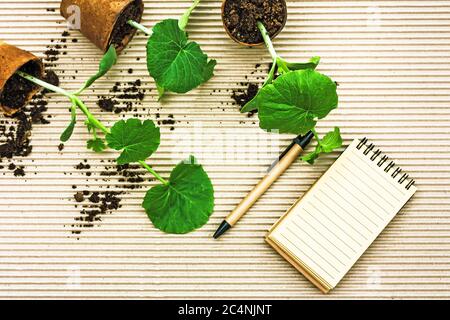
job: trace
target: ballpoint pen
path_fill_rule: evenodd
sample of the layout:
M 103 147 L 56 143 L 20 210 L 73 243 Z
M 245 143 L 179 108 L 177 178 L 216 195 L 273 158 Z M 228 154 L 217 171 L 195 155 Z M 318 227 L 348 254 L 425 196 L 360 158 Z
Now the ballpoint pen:
M 311 141 L 315 135 L 310 130 L 306 135 L 295 138 L 288 148 L 281 154 L 279 158 L 272 166 L 269 171 L 265 176 L 254 188 L 226 218 L 222 223 L 214 234 L 213 238 L 217 239 L 237 223 L 240 219 L 270 187 L 291 165 L 296 160 Z

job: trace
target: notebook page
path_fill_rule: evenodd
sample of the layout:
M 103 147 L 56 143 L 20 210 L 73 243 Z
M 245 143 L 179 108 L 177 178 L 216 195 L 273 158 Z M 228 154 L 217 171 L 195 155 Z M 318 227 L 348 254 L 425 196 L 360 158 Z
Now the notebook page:
M 283 247 L 295 258 L 300 261 L 317 276 L 333 289 L 344 276 L 415 192 L 416 188 L 412 186 L 408 191 L 405 187 L 408 181 L 399 184 L 400 174 L 395 179 L 390 176 L 395 168 L 388 173 L 384 172 L 385 165 L 381 168 L 377 166 L 378 161 L 371 161 L 372 152 L 364 156 L 365 147 L 358 151 L 359 140 L 355 140 L 332 166 L 301 200 L 297 203 L 272 232 L 269 237 Z

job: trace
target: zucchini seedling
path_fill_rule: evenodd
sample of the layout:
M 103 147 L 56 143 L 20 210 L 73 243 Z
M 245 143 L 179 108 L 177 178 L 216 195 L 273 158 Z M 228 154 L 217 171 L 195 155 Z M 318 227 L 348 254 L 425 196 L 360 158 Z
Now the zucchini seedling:
M 106 73 L 116 63 L 117 53 L 112 45 L 101 60 L 98 73 L 87 80 L 85 84 L 76 92 L 70 92 L 45 82 L 32 75 L 19 70 L 16 74 L 34 84 L 53 92 L 67 97 L 72 104 L 71 109 L 71 122 L 61 136 L 61 140 L 65 142 L 69 140 L 74 132 L 78 117 L 77 113 L 79 109 L 85 116 L 85 124 L 92 138 L 87 141 L 87 147 L 95 152 L 102 152 L 108 148 L 121 152 L 117 160 L 118 165 L 138 163 L 157 179 L 161 183 L 148 190 L 142 205 L 155 227 L 167 233 L 184 234 L 192 231 L 206 224 L 214 209 L 214 193 L 211 181 L 201 165 L 196 163 L 196 159 L 192 156 L 186 161 L 180 163 L 173 169 L 168 180 L 159 175 L 146 161 L 158 148 L 160 143 L 160 130 L 151 119 L 143 121 L 134 118 L 117 121 L 110 129 L 97 119 L 79 97 L 81 93 Z
M 154 78 L 158 91 L 160 100 L 163 97 L 165 92 L 186 93 L 206 82 L 213 76 L 216 60 L 210 59 L 202 50 L 198 43 L 189 40 L 186 30 L 191 14 L 195 8 L 199 5 L 200 0 L 194 0 L 192 5 L 178 20 L 174 19 L 167 19 L 158 23 L 150 30 L 139 23 L 132 20 L 127 21 L 130 25 L 140 30 L 149 36 L 147 44 L 147 65 L 150 76 Z
M 243 44 L 246 39 L 250 42 L 253 38 L 257 44 L 260 35 L 271 56 L 273 63 L 266 80 L 254 98 L 241 108 L 242 113 L 258 111 L 261 129 L 299 135 L 312 131 L 317 141 L 316 149 L 311 153 L 301 158 L 312 165 L 321 153 L 329 153 L 342 146 L 342 140 L 339 128 L 335 128 L 321 139 L 315 129 L 319 119 L 323 119 L 334 109 L 338 107 L 337 84 L 327 76 L 315 71 L 320 61 L 320 57 L 315 57 L 306 63 L 290 63 L 277 54 L 272 42 L 271 38 L 277 35 L 283 27 L 287 14 L 285 0 L 263 0 L 262 6 L 251 5 L 255 0 L 225 0 L 222 9 L 222 15 L 225 29 L 232 39 Z M 244 25 L 234 25 L 232 21 L 236 20 L 232 15 L 240 11 L 240 19 L 245 22 Z M 271 32 L 267 31 L 266 24 L 271 26 Z M 249 42 L 248 46 L 256 43 Z

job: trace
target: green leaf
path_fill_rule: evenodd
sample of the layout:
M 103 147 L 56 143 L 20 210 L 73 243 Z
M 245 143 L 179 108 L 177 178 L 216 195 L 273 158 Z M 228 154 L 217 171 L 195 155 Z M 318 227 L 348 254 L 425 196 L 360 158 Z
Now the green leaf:
M 272 83 L 274 78 L 278 60 L 285 64 L 285 66 L 289 69 L 293 71 L 298 70 L 312 69 L 312 70 L 316 69 L 320 61 L 320 57 L 312 57 L 309 62 L 305 63 L 290 63 L 280 58 L 272 63 L 272 66 L 267 79 L 263 85 L 262 88 Z M 258 101 L 259 91 L 258 94 L 241 109 L 241 113 L 245 113 L 253 111 L 258 109 Z
M 340 134 L 340 129 L 337 127 L 335 127 L 334 130 L 326 134 L 322 140 L 318 141 L 316 148 L 313 152 L 303 157 L 302 156 L 302 160 L 310 164 L 314 164 L 316 159 L 323 153 L 330 153 L 342 146 L 343 142 L 342 138 Z
M 181 30 L 185 30 L 186 27 L 189 21 L 190 16 L 195 8 L 197 7 L 200 2 L 200 0 L 194 0 L 193 4 L 191 6 L 183 15 L 179 20 L 178 24 L 180 29 Z
M 155 186 L 148 191 L 142 205 L 155 227 L 164 232 L 176 234 L 185 234 L 201 227 L 207 223 L 214 208 L 214 192 L 212 184 L 207 174 L 204 170 L 201 165 L 195 163 L 195 158 L 191 157 L 190 162 L 183 162 L 177 165 L 173 170 L 168 184 Z
M 317 120 L 326 117 L 330 111 L 336 108 L 338 104 L 338 97 L 336 89 L 336 84 L 328 77 L 313 70 L 301 70 L 287 73 L 280 76 L 273 82 L 260 90 L 258 98 L 258 114 L 260 121 L 260 128 L 268 130 L 277 130 L 281 133 L 304 134 L 316 126 Z
M 87 148 L 97 153 L 103 152 L 106 148 L 106 146 L 104 140 L 99 138 L 95 138 L 97 139 L 92 139 L 87 141 Z
M 310 69 L 315 70 L 320 62 L 320 57 L 312 57 L 309 62 L 305 63 L 290 63 L 286 61 L 284 61 L 284 62 L 288 68 L 289 69 L 293 71 L 299 70 L 303 70 Z
M 197 43 L 188 41 L 187 33 L 179 28 L 177 20 L 171 19 L 167 19 L 155 25 L 152 36 L 149 38 L 147 46 L 147 66 L 150 74 L 155 80 L 160 94 L 166 91 L 170 91 L 178 93 L 185 93 L 197 87 L 207 81 L 212 77 L 215 64 L 214 60 L 208 60 L 208 56 L 204 54 L 200 47 Z
M 111 45 L 108 50 L 105 54 L 100 62 L 99 69 L 99 70 L 96 75 L 95 75 L 88 79 L 82 87 L 78 90 L 76 94 L 79 94 L 89 87 L 97 80 L 102 77 L 116 64 L 117 60 L 117 54 L 114 46 L 112 45 Z
M 61 142 L 66 142 L 70 139 L 73 134 L 77 120 L 76 113 L 76 105 L 72 105 L 71 108 L 71 121 L 70 123 L 63 133 L 61 134 L 60 139 Z
M 111 129 L 111 133 L 106 135 L 106 139 L 109 147 L 122 152 L 117 161 L 119 165 L 146 160 L 149 157 L 158 149 L 160 142 L 160 129 L 150 120 L 146 120 L 142 123 L 139 119 L 121 120 L 115 123 Z
M 335 127 L 334 130 L 326 134 L 324 137 L 320 142 L 321 148 L 322 146 L 322 151 L 326 153 L 330 153 L 339 148 L 342 146 L 343 142 L 340 132 L 340 129 L 337 127 Z
M 321 152 L 321 149 L 319 145 L 318 145 L 314 151 L 310 153 L 305 156 L 302 157 L 302 160 L 312 165 L 316 162 L 315 161 L 319 156 Z

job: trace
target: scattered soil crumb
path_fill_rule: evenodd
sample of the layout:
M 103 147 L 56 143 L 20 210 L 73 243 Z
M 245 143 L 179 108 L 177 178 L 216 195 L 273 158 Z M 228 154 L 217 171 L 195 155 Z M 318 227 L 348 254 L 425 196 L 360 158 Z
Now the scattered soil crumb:
M 98 100 L 97 104 L 103 111 L 116 113 L 117 114 L 124 112 L 135 111 L 137 106 L 142 106 L 142 102 L 145 97 L 146 90 L 142 88 L 142 83 L 140 79 L 135 80 L 137 81 L 127 82 L 126 83 L 116 82 L 115 85 L 109 91 L 114 97 L 98 96 Z
M 80 203 L 84 201 L 84 196 L 82 192 L 78 192 L 74 194 L 74 197 L 76 201 Z
M 105 214 L 111 214 L 121 207 L 122 196 L 127 193 L 127 190 L 139 189 L 143 187 L 144 178 L 146 171 L 138 165 L 118 165 L 112 160 L 101 160 L 104 164 L 104 170 L 100 172 L 100 178 L 96 178 L 95 181 L 101 180 L 106 183 L 105 186 L 93 191 L 86 189 L 82 191 L 77 191 L 72 195 L 75 202 L 74 206 L 81 209 L 78 216 L 74 217 L 74 223 L 70 226 L 72 235 L 80 235 L 84 229 L 98 226 Z M 78 170 L 82 170 L 87 176 L 91 166 L 86 158 L 74 167 Z M 72 189 L 75 190 L 81 187 L 73 184 Z M 114 187 L 117 191 L 104 190 Z
M 121 208 L 121 202 L 122 200 L 120 196 L 123 192 L 109 191 L 99 191 L 91 192 L 86 190 L 84 191 L 75 193 L 74 197 L 77 203 L 82 203 L 82 210 L 80 211 L 80 215 L 74 218 L 74 224 L 72 224 L 72 234 L 81 234 L 83 228 L 93 228 L 96 222 L 102 221 L 102 216 L 106 214 L 111 214 L 112 212 Z
M 103 181 L 107 182 L 111 180 L 106 177 L 118 177 L 118 182 L 121 184 L 117 184 L 115 187 L 119 188 L 132 189 L 138 189 L 142 188 L 142 182 L 144 182 L 143 175 L 145 175 L 145 171 L 138 165 L 133 165 L 127 164 L 125 165 L 121 165 L 105 166 L 105 170 L 100 173 L 101 177 L 105 177 Z
M 67 55 L 67 45 L 64 44 L 68 41 L 67 40 L 66 38 L 70 36 L 70 32 L 65 31 L 61 34 L 62 38 L 56 39 L 51 39 L 51 44 L 47 46 L 47 50 L 44 52 L 45 56 L 43 60 L 44 61 L 44 65 L 47 69 L 48 67 L 52 68 L 56 67 L 55 61 L 56 62 L 59 60 L 61 55 Z
M 250 78 L 254 81 L 256 73 L 267 73 L 271 70 L 272 64 L 271 62 L 266 70 L 262 70 L 260 62 L 255 65 L 255 70 L 250 73 L 252 74 L 244 76 L 247 82 L 242 82 L 238 84 L 240 87 L 244 87 L 245 89 L 240 88 L 232 90 L 231 98 L 234 100 L 234 104 L 239 106 L 239 109 L 241 109 L 256 96 L 260 88 L 259 83 L 249 80 Z M 257 109 L 248 113 L 248 117 L 252 117 L 253 115 L 257 113 Z M 277 69 L 275 75 L 275 80 L 277 76 Z M 255 78 L 259 80 L 259 76 Z

